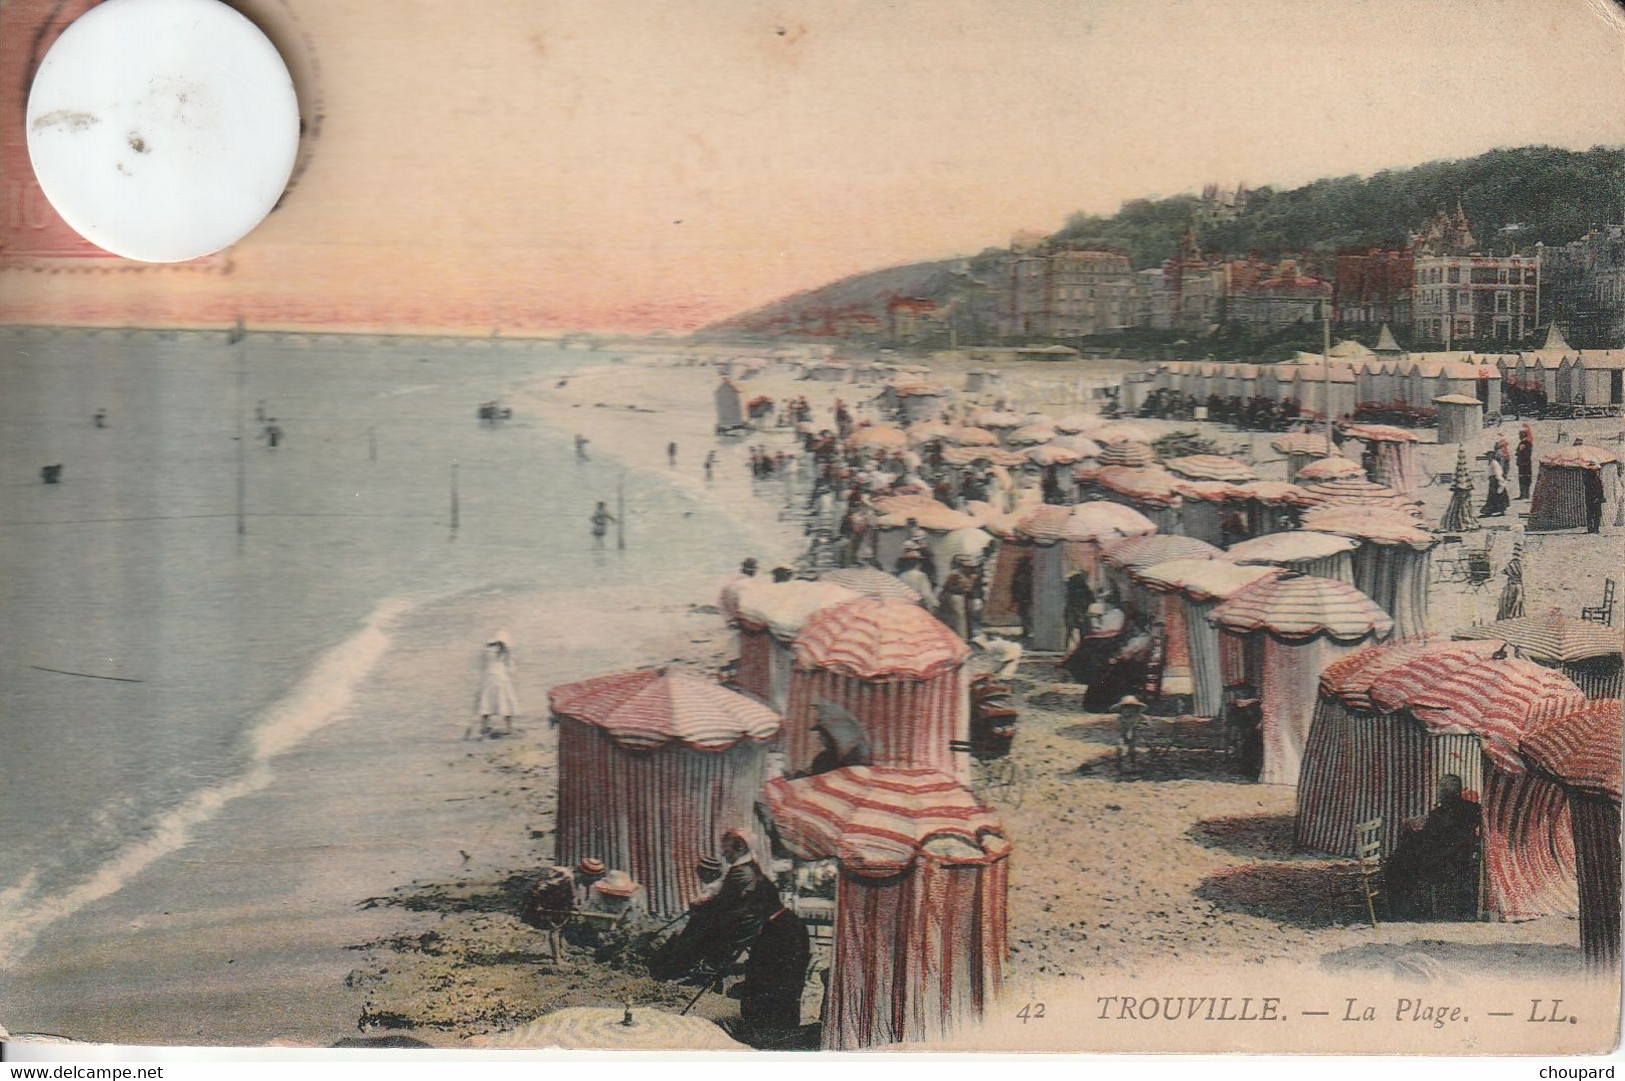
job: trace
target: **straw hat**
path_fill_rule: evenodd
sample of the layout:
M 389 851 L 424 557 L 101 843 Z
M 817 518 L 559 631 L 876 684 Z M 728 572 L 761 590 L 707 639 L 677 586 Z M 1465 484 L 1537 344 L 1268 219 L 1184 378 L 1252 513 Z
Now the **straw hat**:
M 619 897 L 630 897 L 639 888 L 626 871 L 615 870 L 609 872 L 592 887 L 597 892 L 608 896 Z
M 1115 710 L 1120 710 L 1133 707 L 1145 708 L 1145 703 L 1133 695 L 1128 695 L 1119 700 L 1113 708 Z
M 697 873 L 703 877 L 707 875 L 718 877 L 723 873 L 723 866 L 721 860 L 712 854 L 701 858 L 696 867 Z
M 601 860 L 591 857 L 585 857 L 578 863 L 577 870 L 582 873 L 592 875 L 603 874 L 607 867 Z

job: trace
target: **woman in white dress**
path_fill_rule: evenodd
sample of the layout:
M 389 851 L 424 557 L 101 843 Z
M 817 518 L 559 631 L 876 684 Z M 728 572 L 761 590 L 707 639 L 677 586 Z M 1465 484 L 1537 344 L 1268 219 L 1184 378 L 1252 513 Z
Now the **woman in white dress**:
M 518 711 L 517 697 L 512 682 L 513 663 L 509 637 L 506 631 L 498 631 L 486 645 L 482 653 L 480 682 L 476 694 L 474 710 L 480 724 L 479 737 L 496 736 L 491 727 L 491 717 L 502 716 L 504 723 L 504 734 L 512 734 L 512 718 Z M 472 733 L 472 724 L 465 734 L 465 740 Z

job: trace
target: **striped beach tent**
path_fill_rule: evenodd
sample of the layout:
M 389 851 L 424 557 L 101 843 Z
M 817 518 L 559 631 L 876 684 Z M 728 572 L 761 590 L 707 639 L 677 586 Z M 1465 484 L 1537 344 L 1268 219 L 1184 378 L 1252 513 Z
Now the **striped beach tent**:
M 1303 529 L 1342 536 L 1359 543 L 1353 555 L 1354 585 L 1375 601 L 1395 619 L 1397 637 L 1413 637 L 1428 632 L 1428 581 L 1437 537 L 1407 513 L 1373 508 L 1317 507 L 1303 514 Z
M 827 570 L 820 573 L 818 581 L 843 588 L 866 597 L 883 600 L 897 600 L 918 604 L 924 602 L 920 595 L 893 575 L 874 567 L 852 567 Z
M 729 690 L 701 674 L 672 666 L 613 674 L 553 688 L 548 696 L 559 734 L 556 860 L 569 867 L 590 856 L 627 873 L 646 888 L 651 913 L 667 918 L 681 913 L 700 888 L 694 870 L 700 858 L 718 853 L 724 832 L 737 828 L 752 836 L 757 852 L 769 851 L 753 814 L 756 797 L 765 781 L 768 744 L 780 729 L 780 717 L 758 702 Z
M 1325 480 L 1318 480 L 1303 485 L 1307 500 L 1312 507 L 1328 506 L 1346 508 L 1395 510 L 1415 515 L 1419 513 L 1415 500 L 1401 496 L 1397 491 L 1385 485 L 1369 481 L 1362 476 L 1348 475 Z
M 1526 658 L 1559 670 L 1581 688 L 1588 699 L 1617 699 L 1621 697 L 1622 642 L 1618 629 L 1593 622 L 1566 617 L 1555 607 L 1543 615 L 1520 617 L 1471 626 L 1454 632 L 1453 637 L 1459 639 L 1494 639 L 1511 645 Z
M 1106 444 L 1125 441 L 1149 444 L 1155 441 L 1156 433 L 1145 425 L 1131 421 L 1113 421 L 1101 427 L 1097 432 L 1091 433 L 1091 437 Z
M 1314 483 L 1348 477 L 1365 477 L 1364 470 L 1357 462 L 1340 455 L 1333 455 L 1312 460 L 1300 467 L 1294 479 L 1294 483 L 1304 486 Z
M 1218 604 L 1263 579 L 1284 573 L 1279 567 L 1240 566 L 1223 559 L 1179 559 L 1128 572 L 1132 578 L 1163 598 L 1162 624 L 1165 636 L 1164 663 L 1160 684 L 1164 695 L 1190 693 L 1195 716 L 1218 717 L 1223 704 L 1225 648 L 1235 649 L 1239 640 L 1223 635 L 1205 617 Z M 1240 666 L 1240 657 L 1231 659 L 1232 670 Z
M 1135 571 L 1174 560 L 1225 558 L 1223 550 L 1198 539 L 1175 535 L 1154 533 L 1131 537 L 1109 543 L 1102 547 L 1101 560 L 1104 570 L 1103 577 L 1108 590 L 1115 592 L 1125 612 L 1131 615 L 1148 614 L 1152 606 L 1152 597 L 1149 591 L 1134 578 Z
M 896 572 L 898 562 L 915 525 L 925 533 L 925 544 L 939 582 L 948 571 L 947 558 L 941 554 L 947 537 L 956 531 L 976 527 L 977 523 L 970 515 L 949 507 L 929 496 L 903 496 L 876 500 L 876 508 L 881 512 L 874 522 L 875 549 L 877 560 L 883 569 Z
M 1232 498 L 1239 501 L 1246 515 L 1249 536 L 1255 538 L 1295 528 L 1297 513 L 1312 504 L 1312 499 L 1302 487 L 1292 483 L 1268 480 L 1256 480 L 1232 484 L 1234 493 Z
M 1243 493 L 1237 484 L 1218 480 L 1191 480 L 1175 475 L 1171 488 L 1180 497 L 1178 533 L 1219 546 L 1223 545 L 1225 516 L 1243 499 Z
M 1424 479 L 1419 456 L 1419 440 L 1415 433 L 1394 426 L 1373 424 L 1344 425 L 1344 435 L 1374 447 L 1376 451 L 1374 477 L 1375 481 L 1392 489 L 1406 499 L 1415 499 Z
M 1525 531 L 1530 532 L 1585 528 L 1587 523 L 1584 496 L 1584 477 L 1586 471 L 1601 471 L 1620 468 L 1620 460 L 1617 455 L 1599 447 L 1581 444 L 1562 447 L 1542 458 L 1531 499 L 1531 505 Z M 1605 499 L 1610 486 L 1605 475 L 1603 488 Z
M 798 780 L 775 779 L 764 788 L 764 800 L 786 847 L 800 859 L 839 861 L 834 946 L 823 1035 L 824 1049 L 841 1050 L 931 1040 L 980 1017 L 999 992 L 1007 950 L 1007 902 L 1010 843 L 997 816 L 953 778 L 937 771 L 857 766 Z
M 870 741 L 872 764 L 905 768 L 931 768 L 954 774 L 961 768 L 949 743 L 969 739 L 968 689 L 963 669 L 970 648 L 950 629 L 916 603 L 864 599 L 814 612 L 796 640 L 783 743 L 791 776 L 807 770 L 821 748 L 814 729 L 817 703 L 829 702 L 843 707 L 859 719 Z
M 1365 595 L 1346 583 L 1330 579 L 1288 573 L 1258 581 L 1217 606 L 1205 617 L 1222 632 L 1258 642 L 1256 652 L 1239 651 L 1246 663 L 1245 682 L 1257 688 L 1261 705 L 1264 749 L 1261 783 L 1297 785 L 1303 752 L 1315 708 L 1320 673 L 1328 664 L 1361 645 L 1389 638 L 1394 621 Z
M 1390 673 L 1408 665 L 1425 663 L 1438 676 L 1475 664 L 1497 651 L 1500 645 L 1484 641 L 1454 642 L 1436 635 L 1401 640 L 1356 651 L 1328 666 L 1321 675 L 1317 708 L 1305 749 L 1297 796 L 1296 840 L 1299 847 L 1351 857 L 1356 854 L 1355 824 L 1378 817 L 1391 827 L 1383 835 L 1385 854 L 1392 851 L 1400 822 L 1425 816 L 1432 805 L 1440 776 L 1452 773 L 1462 778 L 1465 790 L 1483 791 L 1483 756 L 1474 737 L 1434 733 L 1413 720 L 1384 710 L 1371 699 L 1371 688 Z
M 1327 456 L 1328 450 L 1328 440 L 1324 433 L 1301 431 L 1282 434 L 1271 441 L 1272 449 L 1286 456 L 1286 478 L 1289 483 L 1297 481 L 1300 470 L 1311 462 Z
M 1102 464 L 1092 469 L 1088 464 L 1075 468 L 1075 475 L 1087 491 L 1091 491 L 1095 498 L 1127 505 L 1143 514 L 1155 524 L 1159 532 L 1178 533 L 1181 525 L 1179 514 L 1181 500 L 1176 487 L 1177 477 L 1159 466 L 1123 466 Z
M 1133 468 L 1145 468 L 1157 465 L 1155 453 L 1149 443 L 1136 440 L 1119 439 L 1114 441 L 1106 441 L 1098 457 L 1100 466 L 1119 466 Z
M 1094 588 L 1100 587 L 1099 545 L 1125 537 L 1155 533 L 1156 525 L 1132 508 L 1114 503 L 1095 501 L 1071 506 L 1041 505 L 1020 518 L 1014 534 L 1028 545 L 1033 567 L 1032 647 L 1041 650 L 1059 651 L 1065 648 L 1067 635 L 1064 611 L 1067 579 L 1078 571 L 1088 575 Z
M 1540 774 L 1562 786 L 1568 795 L 1579 890 L 1580 938 L 1587 965 L 1595 969 L 1617 969 L 1620 959 L 1621 905 L 1621 793 L 1622 703 L 1618 700 L 1595 700 L 1574 711 L 1543 709 L 1522 738 L 1522 757 Z
M 859 599 L 861 594 L 826 581 L 791 580 L 783 583 L 760 577 L 751 579 L 737 594 L 740 641 L 736 680 L 741 690 L 782 715 L 788 706 L 788 692 L 793 661 L 792 642 L 810 616 L 822 608 Z
M 1359 543 L 1350 538 L 1309 530 L 1294 530 L 1259 537 L 1232 545 L 1225 553 L 1226 559 L 1237 564 L 1274 566 L 1304 574 L 1334 579 L 1354 584 L 1353 555 Z
M 1511 920 L 1577 912 L 1578 905 L 1572 832 L 1566 797 L 1560 787 L 1529 772 L 1517 748 L 1538 709 L 1579 709 L 1585 702 L 1580 690 L 1559 673 L 1525 660 L 1492 657 L 1442 670 L 1427 658 L 1392 670 L 1372 684 L 1370 695 L 1374 705 L 1388 712 L 1403 710 L 1431 733 L 1475 737 L 1484 756 L 1482 793 L 1484 882 L 1483 910 L 1492 918 Z
M 1197 454 L 1174 457 L 1163 462 L 1164 468 L 1188 480 L 1203 481 L 1245 482 L 1258 479 L 1255 471 L 1243 462 L 1229 456 L 1209 454 Z

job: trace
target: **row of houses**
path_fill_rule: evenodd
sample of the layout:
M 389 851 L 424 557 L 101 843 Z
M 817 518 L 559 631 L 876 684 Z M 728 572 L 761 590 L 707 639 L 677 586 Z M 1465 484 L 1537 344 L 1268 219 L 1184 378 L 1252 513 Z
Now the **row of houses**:
M 1553 326 L 1538 350 L 1492 354 L 1455 351 L 1418 353 L 1375 351 L 1353 342 L 1342 342 L 1331 351 L 1329 371 L 1320 355 L 1300 354 L 1292 361 L 1279 364 L 1166 362 L 1124 381 L 1123 406 L 1134 411 L 1150 391 L 1167 388 L 1193 396 L 1200 405 L 1213 396 L 1295 401 L 1306 411 L 1325 416 L 1328 387 L 1331 416 L 1351 415 L 1361 406 L 1400 403 L 1418 410 L 1432 409 L 1436 398 L 1451 396 L 1476 398 L 1488 413 L 1501 413 L 1506 384 L 1540 393 L 1547 402 L 1557 406 L 1615 408 L 1625 404 L 1625 350 L 1575 350 Z

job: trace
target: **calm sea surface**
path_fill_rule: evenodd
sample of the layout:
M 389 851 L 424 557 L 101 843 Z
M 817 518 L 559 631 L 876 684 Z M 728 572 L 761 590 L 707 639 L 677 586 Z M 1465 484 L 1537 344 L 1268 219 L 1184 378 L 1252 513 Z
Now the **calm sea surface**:
M 475 408 L 510 388 L 612 356 L 540 346 L 251 336 L 235 349 L 218 336 L 185 338 L 30 331 L 0 333 L 0 837 L 0 917 L 84 880 L 166 812 L 244 767 L 255 721 L 281 701 L 324 652 L 346 639 L 383 603 L 489 587 L 573 589 L 643 583 L 654 597 L 704 599 L 738 555 L 737 528 L 692 495 L 634 471 L 626 477 L 628 517 L 637 535 L 662 539 L 608 559 L 593 552 L 585 522 L 596 499 L 612 501 L 621 469 L 605 455 L 577 464 L 569 434 L 520 417 L 494 429 L 476 423 Z M 238 415 L 245 416 L 247 537 L 237 536 Z M 279 449 L 269 450 L 253 417 L 259 402 L 287 433 Z M 457 464 L 460 529 L 449 528 L 452 463 Z M 39 468 L 62 463 L 62 484 L 41 484 Z M 108 410 L 106 429 L 91 422 L 98 407 Z

